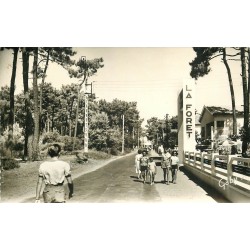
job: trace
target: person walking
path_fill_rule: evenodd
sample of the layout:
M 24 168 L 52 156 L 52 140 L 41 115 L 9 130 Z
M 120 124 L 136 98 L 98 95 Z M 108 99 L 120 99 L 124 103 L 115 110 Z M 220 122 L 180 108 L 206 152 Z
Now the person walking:
M 175 151 L 173 151 L 171 158 L 171 165 L 172 179 L 172 183 L 176 184 L 177 174 L 178 169 L 179 171 L 179 159 L 177 155 L 177 152 Z
M 64 187 L 64 181 L 66 177 L 68 183 L 69 193 L 69 200 L 73 195 L 73 182 L 71 176 L 70 165 L 66 162 L 59 159 L 61 148 L 59 144 L 53 144 L 48 150 L 48 155 L 52 158 L 49 160 L 44 162 L 40 164 L 36 192 L 36 203 L 40 203 L 40 196 L 42 188 L 44 181 L 45 187 L 43 191 L 43 195 L 44 203 L 62 203 L 66 202 L 66 197 Z
M 160 145 L 158 148 L 158 154 L 161 155 L 164 153 L 164 149 L 163 145 Z
M 143 180 L 144 185 L 145 184 L 147 177 L 147 173 L 149 160 L 147 156 L 146 157 L 146 153 L 144 150 L 142 153 L 142 157 L 140 159 L 140 169 Z
M 150 184 L 152 185 L 154 184 L 155 176 L 157 173 L 156 163 L 154 162 L 153 158 L 150 158 L 148 166 L 148 171 L 150 179 Z
M 163 172 L 164 184 L 165 182 L 168 186 L 169 184 L 169 175 L 171 164 L 171 155 L 169 151 L 170 150 L 165 150 L 163 155 L 162 156 L 161 168 L 162 168 Z
M 140 164 L 140 158 L 142 157 L 142 153 L 141 149 L 139 149 L 135 157 L 135 169 L 137 176 L 138 174 L 138 179 L 141 179 L 141 175 Z

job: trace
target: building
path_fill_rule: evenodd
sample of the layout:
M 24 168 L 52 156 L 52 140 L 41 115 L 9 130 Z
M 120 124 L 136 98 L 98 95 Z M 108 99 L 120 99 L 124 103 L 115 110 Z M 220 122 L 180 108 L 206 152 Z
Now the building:
M 196 114 L 195 117 L 195 131 L 197 134 L 201 134 L 201 124 L 199 120 L 200 119 L 200 115 L 198 114 Z
M 201 138 L 204 139 L 222 139 L 222 140 L 233 134 L 233 111 L 222 107 L 208 106 L 204 106 L 200 117 L 199 121 L 201 125 Z M 236 111 L 237 123 L 237 132 L 239 135 L 239 130 L 243 125 L 244 118 L 244 114 L 243 111 Z
M 148 140 L 146 136 L 144 137 L 142 137 L 141 142 L 142 147 L 150 147 L 148 146 L 152 147 L 152 142 Z

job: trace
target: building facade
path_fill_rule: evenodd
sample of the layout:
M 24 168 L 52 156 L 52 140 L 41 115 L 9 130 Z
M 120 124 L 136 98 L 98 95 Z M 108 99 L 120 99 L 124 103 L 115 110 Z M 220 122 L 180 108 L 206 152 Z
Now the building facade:
M 213 139 L 218 140 L 226 138 L 231 135 L 233 134 L 233 111 L 225 108 L 212 106 L 204 106 L 199 120 L 201 127 L 201 138 L 204 139 Z M 244 115 L 242 111 L 236 111 L 237 123 L 237 134 L 239 134 L 239 130 L 242 128 L 244 119 L 243 116 Z

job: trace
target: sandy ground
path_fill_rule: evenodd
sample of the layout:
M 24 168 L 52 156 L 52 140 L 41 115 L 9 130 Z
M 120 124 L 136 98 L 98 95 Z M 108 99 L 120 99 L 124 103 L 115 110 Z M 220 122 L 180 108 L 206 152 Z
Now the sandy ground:
M 2 171 L 1 186 L 1 203 L 22 203 L 23 201 L 33 197 L 35 198 L 35 194 L 36 186 L 38 175 L 38 168 L 42 161 L 36 161 L 38 162 L 20 163 L 20 168 L 11 170 Z M 94 159 L 90 159 L 88 163 L 80 164 L 75 161 L 75 156 L 62 156 L 61 159 L 71 163 L 72 171 L 72 178 L 74 179 L 82 175 L 96 170 L 104 166 L 110 162 L 122 157 L 124 156 L 112 156 L 111 158 L 107 159 L 98 160 Z

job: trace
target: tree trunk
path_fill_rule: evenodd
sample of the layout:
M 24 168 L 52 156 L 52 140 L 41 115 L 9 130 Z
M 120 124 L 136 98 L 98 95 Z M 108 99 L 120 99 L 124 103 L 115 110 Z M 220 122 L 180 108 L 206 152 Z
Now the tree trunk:
M 235 96 L 234 91 L 232 78 L 231 73 L 231 71 L 226 58 L 226 48 L 223 48 L 223 61 L 225 66 L 227 70 L 228 77 L 230 90 L 231 96 L 232 107 L 233 117 L 233 135 L 237 135 L 237 120 L 236 115 L 235 100 Z
M 43 72 L 42 81 L 40 87 L 40 113 L 39 118 L 41 126 L 42 124 L 42 119 L 41 121 L 42 113 L 42 106 L 43 88 L 46 76 L 46 71 L 47 73 L 48 66 L 50 55 L 50 49 L 48 49 L 48 54 L 47 54 L 45 67 Z
M 47 129 L 46 130 L 48 134 L 50 131 L 50 120 L 48 112 L 47 115 L 47 123 L 46 121 L 47 125 Z
M 55 131 L 54 130 L 54 116 L 55 118 L 54 106 L 52 106 L 51 119 L 51 132 Z
M 72 134 L 72 118 L 71 120 L 72 116 L 73 110 L 74 99 L 73 99 L 70 106 L 69 119 L 69 135 L 71 138 Z
M 87 76 L 86 71 L 85 69 L 84 76 L 84 77 L 81 83 L 78 88 L 77 99 L 76 113 L 75 128 L 74 132 L 73 145 L 73 151 L 75 147 L 75 145 L 77 133 L 78 118 L 79 116 L 79 107 L 80 91 L 83 84 L 87 79 Z
M 247 149 L 248 140 L 249 136 L 249 98 L 247 82 L 246 69 L 246 64 L 245 51 L 245 47 L 241 48 L 241 64 L 242 74 L 241 72 L 242 78 L 243 92 L 244 110 L 244 130 L 242 144 L 242 155 L 244 156 Z
M 38 145 L 39 141 L 39 135 L 40 131 L 39 126 L 40 122 L 39 115 L 38 96 L 37 74 L 38 58 L 38 48 L 35 48 L 34 51 L 33 71 L 33 82 L 34 100 L 34 128 L 33 145 L 33 154 L 32 159 L 34 160 L 38 160 L 39 154 L 39 149 Z
M 250 144 L 250 48 L 247 49 L 248 53 L 248 128 L 246 141 L 248 142 L 247 145 L 248 148 Z
M 17 60 L 18 52 L 19 48 L 17 47 L 15 48 L 13 48 L 14 55 L 13 60 L 12 73 L 11 77 L 10 90 L 10 105 L 9 122 L 9 138 L 7 139 L 12 140 L 13 138 L 13 134 L 14 116 L 14 102 L 15 84 L 16 74 Z
M 249 143 L 250 141 L 250 112 L 249 114 L 250 110 L 250 48 L 248 48 L 248 139 L 247 139 Z
M 42 114 L 42 97 L 43 93 L 42 93 L 45 80 L 46 76 L 46 74 L 48 67 L 49 60 L 50 54 L 50 50 L 49 48 L 48 53 L 46 58 L 46 62 L 45 67 L 43 73 L 41 85 L 40 90 L 40 114 Z
M 24 154 L 24 158 L 30 160 L 31 155 L 30 154 L 30 149 L 28 155 L 28 141 L 30 136 L 32 136 L 33 132 L 33 121 L 31 109 L 30 104 L 28 81 L 29 75 L 29 49 L 27 48 L 22 48 L 23 71 L 23 82 L 24 88 L 25 108 L 26 115 L 25 122 L 25 135 Z
M 71 138 L 72 134 L 72 126 L 71 119 L 69 119 L 69 135 Z

